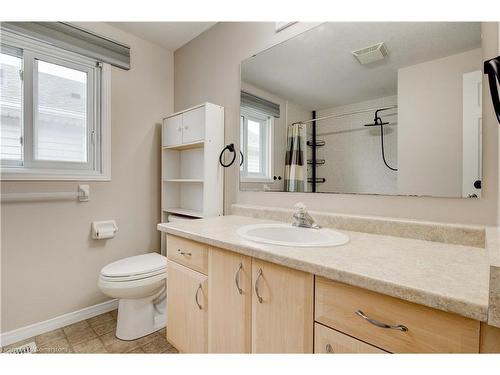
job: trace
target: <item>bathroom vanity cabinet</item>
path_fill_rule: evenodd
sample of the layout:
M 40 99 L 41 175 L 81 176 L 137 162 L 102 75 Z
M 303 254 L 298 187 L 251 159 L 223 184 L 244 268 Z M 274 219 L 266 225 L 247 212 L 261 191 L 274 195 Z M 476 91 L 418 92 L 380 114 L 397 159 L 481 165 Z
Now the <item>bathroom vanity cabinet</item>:
M 167 234 L 168 276 L 168 319 L 167 338 L 180 352 L 239 353 L 471 353 L 500 351 L 500 330 L 475 320 L 331 280 L 238 253 Z
M 167 338 L 180 352 L 195 353 L 206 352 L 217 353 L 313 353 L 313 275 L 259 260 L 178 237 L 167 235 L 168 276 L 168 321 Z

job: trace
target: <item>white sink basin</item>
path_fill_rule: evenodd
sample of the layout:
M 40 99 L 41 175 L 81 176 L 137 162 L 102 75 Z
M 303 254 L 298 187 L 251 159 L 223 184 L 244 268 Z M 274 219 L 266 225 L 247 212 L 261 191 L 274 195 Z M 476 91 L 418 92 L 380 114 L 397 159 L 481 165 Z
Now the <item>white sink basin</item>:
M 237 230 L 237 234 L 247 240 L 258 242 L 284 246 L 303 247 L 319 247 L 336 246 L 344 244 L 348 242 L 349 238 L 344 234 L 334 230 L 323 228 L 319 229 L 315 229 L 295 227 L 290 224 L 256 224 L 241 227 Z

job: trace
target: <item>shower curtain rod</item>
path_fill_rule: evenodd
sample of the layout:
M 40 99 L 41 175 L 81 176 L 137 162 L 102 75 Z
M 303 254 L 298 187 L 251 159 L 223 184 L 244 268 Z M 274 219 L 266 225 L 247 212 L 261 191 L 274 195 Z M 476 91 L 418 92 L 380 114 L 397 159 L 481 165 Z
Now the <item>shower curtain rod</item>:
M 377 110 L 382 111 L 380 110 L 384 110 L 395 109 L 399 107 L 396 105 L 391 105 L 393 106 L 378 107 L 362 110 L 352 112 L 348 112 L 337 114 L 333 114 L 325 116 L 318 118 L 308 120 L 297 122 L 293 124 L 301 123 L 305 124 L 310 122 L 323 120 L 325 119 L 342 117 L 350 115 L 363 113 L 370 112 L 374 112 Z

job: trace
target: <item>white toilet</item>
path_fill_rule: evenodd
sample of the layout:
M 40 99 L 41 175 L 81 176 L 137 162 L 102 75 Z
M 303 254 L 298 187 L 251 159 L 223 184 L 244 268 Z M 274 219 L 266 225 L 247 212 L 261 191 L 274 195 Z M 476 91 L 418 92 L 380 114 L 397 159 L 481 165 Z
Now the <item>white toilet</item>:
M 166 306 L 167 258 L 157 253 L 150 253 L 126 258 L 113 262 L 101 269 L 98 285 L 102 292 L 111 297 L 119 299 L 116 336 L 123 340 L 133 340 L 151 333 L 166 326 Z

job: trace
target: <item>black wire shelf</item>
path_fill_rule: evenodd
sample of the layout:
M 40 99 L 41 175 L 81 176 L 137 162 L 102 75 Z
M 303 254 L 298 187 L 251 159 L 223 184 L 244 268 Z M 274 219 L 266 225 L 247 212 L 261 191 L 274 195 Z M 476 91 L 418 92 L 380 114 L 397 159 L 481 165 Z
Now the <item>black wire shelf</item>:
M 313 141 L 307 141 L 307 146 L 314 147 L 319 147 L 327 145 L 325 144 L 327 143 L 323 140 L 316 140 L 315 144 Z
M 315 163 L 314 164 L 314 160 L 310 159 L 308 161 L 307 159 L 307 164 L 311 165 L 313 164 L 320 165 L 324 165 L 326 161 L 324 160 L 326 159 L 316 159 Z

